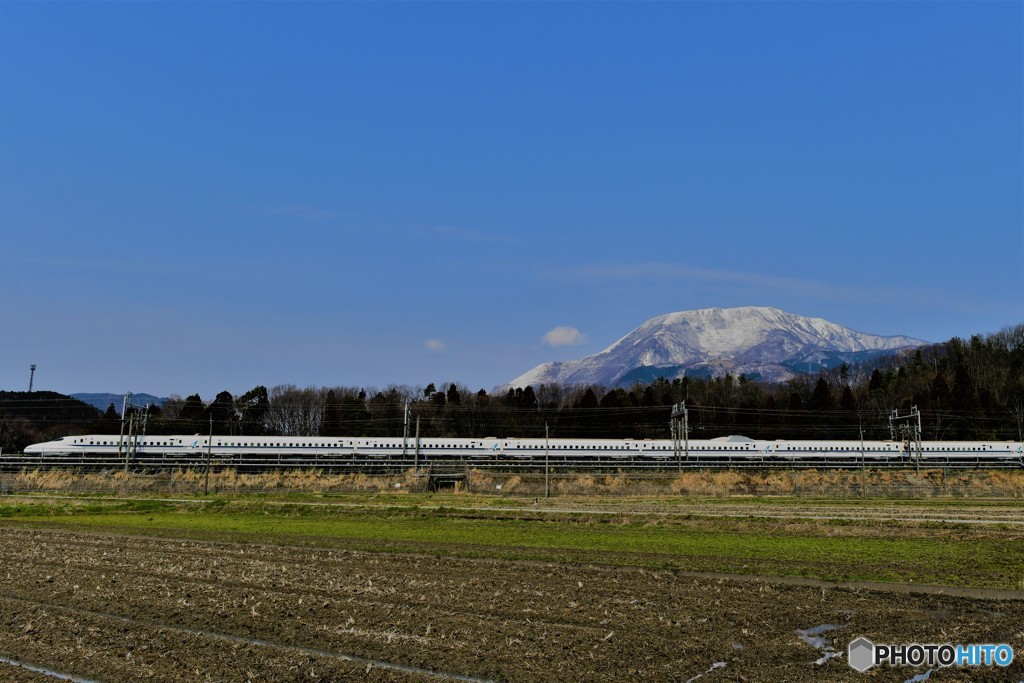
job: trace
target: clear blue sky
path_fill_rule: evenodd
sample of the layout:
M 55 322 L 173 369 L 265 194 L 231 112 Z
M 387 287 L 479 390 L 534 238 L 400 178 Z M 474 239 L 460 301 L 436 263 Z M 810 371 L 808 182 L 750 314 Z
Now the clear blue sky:
M 1021 2 L 743 2 L 131 3 L 5 1 L 0 13 L 0 389 L 24 390 L 30 363 L 37 363 L 36 388 L 66 392 L 241 393 L 258 384 L 376 386 L 457 382 L 489 390 L 539 363 L 596 353 L 653 315 L 696 308 L 766 304 L 876 334 L 904 334 L 935 341 L 993 331 L 1024 320 L 1024 8 Z

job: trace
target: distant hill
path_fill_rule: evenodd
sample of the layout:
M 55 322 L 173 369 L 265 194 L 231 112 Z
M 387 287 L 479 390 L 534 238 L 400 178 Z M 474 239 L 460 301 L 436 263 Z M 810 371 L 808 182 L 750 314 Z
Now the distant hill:
M 715 308 L 676 312 L 652 318 L 600 353 L 577 360 L 542 364 L 511 381 L 507 386 L 520 387 L 548 384 L 589 384 L 613 387 L 653 381 L 658 378 L 673 379 L 685 376 L 707 378 L 729 374 L 767 382 L 781 382 L 802 373 L 864 362 L 901 349 L 923 346 L 925 341 L 904 336 L 883 336 L 861 333 L 823 319 L 803 317 L 768 307 L 742 307 L 726 309 Z
M 74 393 L 71 397 L 95 407 L 102 412 L 105 412 L 112 403 L 119 414 L 123 405 L 124 394 L 102 393 Z M 170 399 L 158 397 L 144 393 L 134 393 L 132 396 L 132 403 L 143 405 L 149 404 L 161 406 Z
M 39 425 L 68 424 L 82 424 L 99 418 L 100 414 L 94 407 L 72 397 L 50 391 L 16 392 L 0 391 L 0 419 L 7 420 L 23 419 Z

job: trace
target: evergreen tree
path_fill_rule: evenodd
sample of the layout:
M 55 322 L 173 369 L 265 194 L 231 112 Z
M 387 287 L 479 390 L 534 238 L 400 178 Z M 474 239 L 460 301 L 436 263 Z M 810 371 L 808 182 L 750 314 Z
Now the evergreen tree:
M 870 378 L 868 387 L 870 392 L 875 392 L 881 390 L 883 387 L 883 380 L 878 368 L 875 368 L 872 372 Z
M 528 385 L 522 390 L 521 407 L 528 410 L 536 410 L 538 406 L 538 402 L 532 386 Z
M 260 436 L 265 433 L 267 413 L 270 407 L 269 397 L 267 388 L 262 385 L 258 385 L 238 398 L 235 403 L 236 409 L 240 414 L 239 431 L 240 435 Z
M 435 391 L 430 398 L 430 402 L 434 407 L 439 408 L 443 408 L 446 404 L 446 396 L 444 392 L 439 391 Z
M 366 392 L 361 390 L 357 395 L 348 394 L 342 401 L 342 408 L 341 423 L 339 428 L 342 432 L 342 436 L 370 436 L 370 413 L 366 404 Z
M 214 401 L 206 408 L 206 421 L 208 426 L 212 418 L 213 434 L 227 435 L 236 433 L 237 423 L 233 397 L 230 392 L 224 391 L 216 395 Z
M 808 409 L 812 411 L 823 411 L 832 410 L 834 403 L 830 388 L 824 377 L 819 377 L 808 404 Z
M 587 387 L 587 388 L 580 400 L 578 404 L 578 408 L 585 410 L 595 409 L 599 407 L 599 403 L 592 387 Z
M 854 395 L 850 387 L 847 384 L 843 389 L 840 399 L 840 408 L 847 413 L 853 413 L 856 409 L 856 405 Z
M 208 425 L 204 425 L 205 419 L 205 407 L 199 394 L 194 394 L 187 397 L 178 416 L 178 424 L 180 429 L 180 433 L 191 434 L 199 434 L 208 430 Z
M 110 404 L 101 418 L 95 422 L 91 431 L 98 434 L 118 434 L 120 429 L 121 418 L 116 409 L 114 404 Z
M 342 416 L 342 405 L 333 389 L 327 392 L 325 399 L 324 407 L 319 429 L 319 436 L 329 437 L 346 436 Z

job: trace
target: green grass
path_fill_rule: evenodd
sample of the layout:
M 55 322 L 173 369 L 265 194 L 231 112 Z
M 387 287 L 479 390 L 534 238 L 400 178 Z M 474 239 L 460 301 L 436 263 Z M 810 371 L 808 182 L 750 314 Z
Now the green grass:
M 18 522 L 171 537 L 194 537 L 247 543 L 302 544 L 388 552 L 414 552 L 442 556 L 540 560 L 558 562 L 626 565 L 746 574 L 802 576 L 833 580 L 860 580 L 1019 589 L 1024 581 L 1024 546 L 1020 530 L 988 526 L 984 531 L 932 524 L 901 528 L 888 522 L 848 524 L 821 522 L 794 526 L 756 518 L 714 521 L 682 518 L 660 519 L 653 523 L 642 517 L 549 515 L 539 513 L 493 512 L 397 507 L 405 499 L 390 507 L 339 508 L 222 500 L 187 505 L 156 501 L 43 501 L 0 506 L 0 518 L 7 524 Z
M 173 505 L 162 501 L 150 500 L 96 501 L 84 499 L 71 501 L 57 502 L 46 501 L 34 502 L 23 502 L 0 506 L 0 518 L 41 517 L 54 518 L 60 516 L 100 515 L 115 512 L 128 513 L 151 512 L 174 509 Z

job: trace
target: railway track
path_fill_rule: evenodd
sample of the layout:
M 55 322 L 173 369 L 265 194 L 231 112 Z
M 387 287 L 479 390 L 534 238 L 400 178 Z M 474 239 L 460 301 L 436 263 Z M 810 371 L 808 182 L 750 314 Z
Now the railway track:
M 177 456 L 159 456 L 137 455 L 127 459 L 95 454 L 70 455 L 0 455 L 0 471 L 47 470 L 105 471 L 128 468 L 133 471 L 154 471 L 209 468 L 215 471 L 230 468 L 242 472 L 259 472 L 277 470 L 317 470 L 336 473 L 386 474 L 433 467 L 449 468 L 468 468 L 512 472 L 538 472 L 548 468 L 554 472 L 603 471 L 652 471 L 727 469 L 825 469 L 856 470 L 865 467 L 872 469 L 945 469 L 954 470 L 995 469 L 1018 470 L 1024 468 L 1022 459 L 979 455 L 924 458 L 919 464 L 915 459 L 901 456 L 875 457 L 863 461 L 855 455 L 841 454 L 800 458 L 782 458 L 749 454 L 700 456 L 687 459 L 613 456 L 567 456 L 510 458 L 506 457 L 433 457 L 429 458 L 397 457 L 372 457 L 349 454 L 326 455 L 276 454 L 205 458 L 200 453 Z

